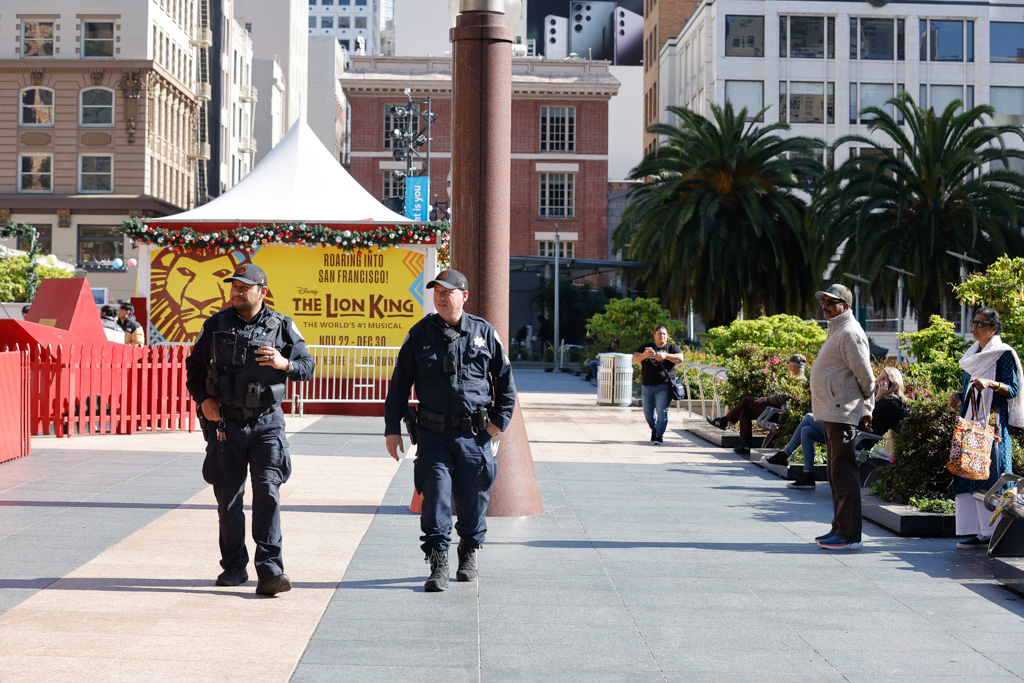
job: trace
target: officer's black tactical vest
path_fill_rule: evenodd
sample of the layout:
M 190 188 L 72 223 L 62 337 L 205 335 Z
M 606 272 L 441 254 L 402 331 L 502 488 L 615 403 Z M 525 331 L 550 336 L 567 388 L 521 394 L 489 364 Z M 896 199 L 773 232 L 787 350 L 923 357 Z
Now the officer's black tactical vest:
M 217 328 L 213 333 L 211 348 L 213 365 L 207 375 L 207 392 L 226 405 L 241 408 L 267 408 L 275 406 L 283 399 L 286 390 L 282 371 L 258 364 L 256 350 L 260 345 L 281 348 L 279 333 L 286 316 L 267 308 L 267 314 L 261 314 L 262 320 L 252 327 L 237 328 L 234 323 L 235 314 L 231 312 L 217 317 Z M 283 355 L 288 356 L 291 349 L 281 349 Z

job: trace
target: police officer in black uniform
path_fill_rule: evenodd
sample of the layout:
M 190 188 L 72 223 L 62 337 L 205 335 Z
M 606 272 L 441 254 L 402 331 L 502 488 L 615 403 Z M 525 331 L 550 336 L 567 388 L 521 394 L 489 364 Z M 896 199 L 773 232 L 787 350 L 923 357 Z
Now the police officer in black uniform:
M 268 293 L 266 273 L 256 265 L 249 263 L 239 266 L 225 282 L 231 282 L 231 306 L 208 318 L 186 364 L 188 390 L 200 408 L 200 416 L 208 451 L 203 466 L 203 478 L 213 486 L 218 505 L 222 573 L 217 578 L 216 585 L 235 586 L 248 582 L 243 496 L 247 471 L 251 469 L 252 489 L 252 535 L 256 545 L 255 564 L 258 580 L 256 594 L 271 596 L 292 589 L 289 577 L 284 573 L 278 487 L 290 477 L 291 465 L 280 403 L 285 394 L 286 378 L 303 382 L 313 377 L 314 363 L 293 320 L 272 310 L 263 302 Z
M 515 400 L 515 390 L 509 361 L 493 326 L 483 319 L 462 311 L 468 296 L 468 282 L 462 273 L 448 268 L 430 282 L 436 311 L 413 326 L 399 352 L 385 403 L 385 430 L 387 450 L 397 461 L 404 450 L 400 429 L 402 419 L 407 419 L 411 434 L 418 434 L 418 451 L 414 469 L 415 488 L 424 496 L 421 518 L 422 548 L 432 569 L 424 589 L 429 592 L 445 591 L 449 581 L 448 553 L 452 526 L 452 497 L 457 509 L 458 554 L 459 564 L 456 577 L 459 581 L 473 581 L 477 575 L 476 551 L 484 540 L 486 529 L 485 513 L 497 468 L 491 440 L 511 422 Z M 420 406 L 414 422 L 410 416 L 408 401 L 414 383 Z

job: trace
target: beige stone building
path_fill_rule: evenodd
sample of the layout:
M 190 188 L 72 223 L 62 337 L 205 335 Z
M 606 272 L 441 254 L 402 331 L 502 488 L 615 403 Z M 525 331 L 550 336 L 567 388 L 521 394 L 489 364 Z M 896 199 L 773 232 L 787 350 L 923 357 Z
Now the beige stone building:
M 209 43 L 205 21 L 206 0 L 35 0 L 30 3 L 0 0 L 0 220 L 34 224 L 40 233 L 43 251 L 80 267 L 94 287 L 108 288 L 111 300 L 136 295 L 136 270 L 121 265 L 137 255 L 117 229 L 125 218 L 174 214 L 194 206 L 196 169 L 210 154 L 197 131 L 199 104 L 209 96 L 209 84 L 197 82 L 197 52 Z

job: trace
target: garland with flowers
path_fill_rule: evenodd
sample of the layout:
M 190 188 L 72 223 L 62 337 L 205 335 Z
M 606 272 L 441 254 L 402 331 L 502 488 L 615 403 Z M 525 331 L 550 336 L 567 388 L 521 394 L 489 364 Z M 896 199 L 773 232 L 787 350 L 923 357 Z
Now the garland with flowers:
M 187 226 L 178 231 L 148 225 L 136 219 L 129 219 L 122 222 L 122 231 L 132 242 L 133 248 L 144 243 L 177 251 L 216 252 L 245 251 L 252 253 L 260 246 L 274 243 L 315 247 L 335 248 L 348 252 L 378 248 L 382 250 L 402 245 L 429 243 L 437 236 L 438 259 L 443 267 L 447 267 L 450 251 L 450 223 L 446 221 L 406 226 L 394 226 L 369 230 L 337 230 L 318 225 L 309 226 L 304 223 L 291 223 L 246 227 L 203 234 Z
M 28 254 L 29 264 L 27 274 L 27 283 L 28 299 L 32 301 L 38 287 L 40 278 L 37 273 L 37 265 L 36 260 L 40 253 L 38 241 L 38 232 L 32 225 L 24 223 L 16 226 L 12 221 L 8 220 L 6 224 L 0 227 L 0 238 L 14 237 L 27 240 L 29 245 Z

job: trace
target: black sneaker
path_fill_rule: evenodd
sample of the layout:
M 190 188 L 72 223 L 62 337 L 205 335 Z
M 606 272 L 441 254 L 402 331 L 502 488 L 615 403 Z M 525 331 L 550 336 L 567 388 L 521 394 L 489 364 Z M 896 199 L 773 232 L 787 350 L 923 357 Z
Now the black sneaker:
M 713 418 L 709 416 L 705 416 L 706 421 L 711 425 L 719 429 L 724 430 L 728 427 L 723 417 Z
M 256 589 L 256 594 L 266 596 L 273 596 L 279 593 L 290 591 L 292 587 L 290 580 L 287 574 L 275 574 L 259 580 Z
M 957 542 L 956 547 L 959 549 L 987 549 L 990 543 L 991 537 L 981 538 L 976 537 Z
M 664 437 L 662 436 L 656 436 L 655 442 L 655 445 L 663 445 L 664 441 Z
M 249 578 L 245 568 L 230 568 L 224 570 L 217 578 L 215 583 L 219 586 L 227 586 L 231 587 L 240 585 L 246 583 Z
M 650 440 L 651 443 L 656 443 L 658 439 L 658 437 L 655 430 L 652 430 Z
M 749 447 L 745 445 L 734 447 L 733 452 L 738 455 L 749 455 L 751 451 Z
M 779 450 L 772 456 L 763 460 L 770 464 L 784 466 L 788 465 L 789 461 L 789 455 L 783 450 Z
M 813 473 L 802 472 L 796 480 L 787 484 L 787 488 L 794 489 L 805 489 L 809 490 L 815 488 L 815 478 Z

